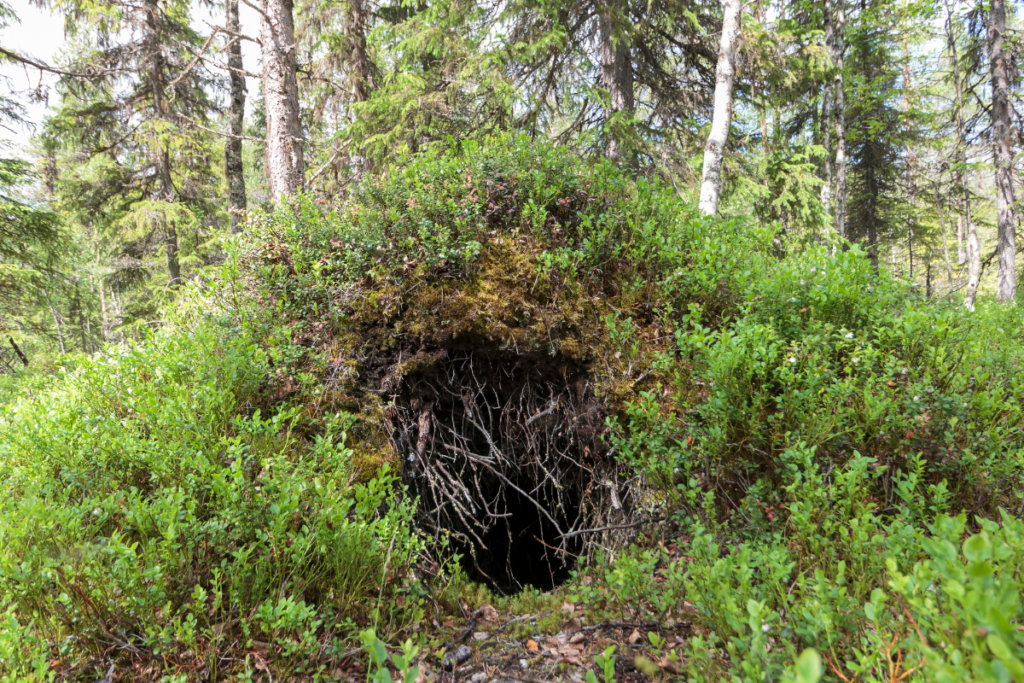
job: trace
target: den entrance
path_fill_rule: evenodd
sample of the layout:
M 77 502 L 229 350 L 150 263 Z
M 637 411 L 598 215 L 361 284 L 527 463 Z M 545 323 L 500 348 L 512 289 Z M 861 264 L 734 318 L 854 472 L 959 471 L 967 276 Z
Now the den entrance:
M 605 415 L 585 374 L 577 372 L 558 356 L 449 351 L 426 369 L 405 376 L 389 417 L 392 442 L 403 458 L 403 479 L 420 501 L 419 525 L 437 538 L 448 538 L 450 550 L 459 553 L 468 576 L 508 595 L 529 586 L 547 591 L 565 581 L 584 547 L 585 536 L 578 533 L 606 510 L 606 488 L 594 482 L 597 475 L 610 467 L 601 434 Z

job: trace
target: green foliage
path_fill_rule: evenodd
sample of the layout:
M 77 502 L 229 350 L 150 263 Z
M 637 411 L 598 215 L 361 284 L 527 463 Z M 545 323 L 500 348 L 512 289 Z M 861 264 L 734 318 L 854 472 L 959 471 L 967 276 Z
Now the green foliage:
M 411 501 L 400 499 L 387 468 L 365 484 L 352 484 L 351 450 L 344 445 L 351 418 L 339 413 L 312 424 L 302 421 L 299 407 L 271 406 L 261 396 L 268 358 L 247 340 L 211 323 L 190 329 L 166 329 L 140 344 L 111 349 L 53 378 L 43 393 L 8 404 L 0 417 L 0 466 L 6 490 L 0 510 L 0 597 L 5 615 L 0 635 L 0 672 L 31 672 L 58 647 L 73 662 L 114 646 L 145 648 L 169 662 L 186 662 L 190 652 L 239 642 L 258 649 L 275 670 L 311 674 L 309 655 L 335 647 L 334 636 L 349 637 L 370 620 L 395 629 L 421 618 L 418 594 L 406 585 L 407 569 L 423 546 L 410 527 Z M 401 611 L 383 595 L 405 595 L 408 602 Z
M 706 383 L 705 396 L 689 410 L 682 428 L 654 424 L 658 401 L 635 404 L 628 414 L 642 434 L 651 434 L 652 452 L 627 434 L 617 438 L 626 454 L 636 454 L 656 481 L 669 482 L 674 468 L 682 473 L 684 483 L 698 476 L 704 482 L 716 481 L 719 503 L 742 500 L 747 491 L 766 486 L 779 497 L 786 451 L 801 442 L 815 448 L 816 460 L 828 468 L 847 465 L 859 452 L 876 460 L 884 507 L 899 503 L 902 477 L 928 482 L 921 506 L 951 504 L 992 514 L 999 505 L 1018 505 L 1019 495 L 1014 484 L 1021 473 L 1021 452 L 1011 437 L 1024 422 L 1019 403 L 1021 385 L 1013 368 L 1021 352 L 1013 344 L 988 344 L 994 333 L 980 318 L 966 318 L 952 308 L 929 305 L 873 272 L 863 253 L 855 249 L 832 257 L 818 252 L 787 260 L 755 286 L 744 316 L 731 325 L 715 331 L 693 321 L 690 331 L 676 333 L 680 352 L 694 361 L 697 375 Z M 695 374 L 689 367 L 675 379 L 681 394 Z
M 367 666 L 367 683 L 392 683 L 391 673 L 387 666 L 389 657 L 386 645 L 378 639 L 373 628 L 360 632 L 359 636 L 365 650 L 369 656 L 371 666 Z M 414 665 L 419 649 L 410 638 L 402 644 L 402 654 L 392 654 L 389 659 L 398 671 L 399 678 L 395 679 L 396 683 L 414 683 L 419 676 L 419 666 Z
M 615 646 L 610 646 L 603 651 L 603 653 L 595 657 L 595 662 L 600 669 L 602 674 L 601 683 L 613 683 L 615 680 L 615 667 L 616 659 L 614 655 L 616 648 Z M 599 680 L 592 670 L 588 670 L 586 674 L 586 679 L 587 683 L 598 683 Z
M 547 322 L 530 327 L 535 311 L 558 311 L 581 366 L 602 382 L 609 413 L 608 457 L 632 488 L 627 514 L 668 519 L 628 547 L 598 552 L 572 576 L 567 599 L 584 607 L 587 619 L 655 624 L 635 665 L 655 675 L 676 667 L 693 680 L 1015 680 L 1024 672 L 1020 581 L 1024 460 L 1024 343 L 1020 310 L 981 304 L 974 314 L 929 301 L 874 270 L 864 251 L 811 249 L 776 260 L 768 256 L 770 235 L 742 223 L 699 217 L 659 182 L 633 179 L 608 164 L 584 165 L 560 148 L 515 136 L 435 150 L 366 180 L 349 202 L 330 209 L 305 196 L 249 218 L 249 233 L 228 242 L 226 260 L 212 278 L 186 286 L 162 329 L 139 343 L 108 349 L 28 386 L 0 415 L 0 678 L 46 681 L 58 659 L 83 669 L 111 648 L 144 648 L 177 668 L 203 649 L 242 647 L 247 654 L 216 675 L 273 671 L 275 678 L 321 676 L 320 661 L 359 641 L 369 656 L 368 681 L 415 680 L 418 648 L 406 639 L 400 655 L 386 648 L 423 624 L 427 596 L 436 591 L 434 609 L 462 613 L 469 602 L 538 615 L 510 633 L 561 629 L 560 596 L 529 591 L 500 600 L 455 572 L 424 583 L 410 569 L 431 546 L 412 529 L 416 502 L 404 495 L 385 455 L 364 456 L 367 442 L 384 454 L 381 398 L 360 392 L 354 378 L 369 353 L 390 353 L 403 333 L 434 342 L 447 333 L 477 346 L 543 337 L 553 353 L 573 351 Z M 615 657 L 609 648 L 587 682 L 614 678 Z M 690 622 L 686 642 L 671 641 L 663 631 Z

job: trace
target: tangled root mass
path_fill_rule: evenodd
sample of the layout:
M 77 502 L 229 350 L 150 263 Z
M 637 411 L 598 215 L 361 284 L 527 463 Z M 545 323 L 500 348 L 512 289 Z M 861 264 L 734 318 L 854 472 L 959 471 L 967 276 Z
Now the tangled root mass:
M 504 593 L 516 592 L 528 585 L 547 590 L 567 579 L 574 561 L 600 539 L 586 529 L 621 515 L 630 505 L 628 490 L 618 491 L 615 470 L 601 436 L 606 415 L 586 374 L 575 372 L 557 356 L 476 350 L 449 351 L 428 369 L 405 375 L 386 415 L 391 442 L 403 460 L 403 479 L 420 501 L 420 527 L 439 538 L 447 535 L 451 549 L 463 555 L 463 566 L 471 578 L 485 582 Z

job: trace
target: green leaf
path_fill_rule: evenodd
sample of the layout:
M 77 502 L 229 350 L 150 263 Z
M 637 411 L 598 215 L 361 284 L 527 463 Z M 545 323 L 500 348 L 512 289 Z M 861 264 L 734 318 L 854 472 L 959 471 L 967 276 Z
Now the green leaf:
M 992 565 L 986 561 L 974 561 L 969 564 L 967 568 L 967 572 L 972 578 L 981 579 L 992 576 L 993 572 Z
M 822 666 L 820 656 L 816 650 L 812 648 L 808 648 L 801 653 L 795 664 L 795 669 L 796 679 L 798 683 L 818 683 L 822 675 Z
M 1015 657 L 1003 639 L 994 633 L 990 633 L 986 640 L 990 650 L 1004 664 L 1014 677 L 1019 678 L 1024 677 L 1024 666 L 1019 659 Z
M 966 541 L 963 546 L 963 551 L 966 558 L 970 561 L 975 562 L 986 559 L 991 556 L 991 545 L 986 534 L 975 534 Z

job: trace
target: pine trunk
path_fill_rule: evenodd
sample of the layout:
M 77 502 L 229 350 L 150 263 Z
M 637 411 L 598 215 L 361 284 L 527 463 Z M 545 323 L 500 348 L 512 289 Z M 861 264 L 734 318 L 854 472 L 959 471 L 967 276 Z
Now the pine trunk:
M 263 83 L 267 124 L 266 145 L 266 165 L 270 182 L 272 199 L 276 202 L 303 190 L 304 166 L 296 69 L 296 46 L 294 38 L 293 6 L 291 0 L 265 0 L 261 26 L 261 41 L 263 60 L 262 79 Z
M 992 0 L 988 29 L 988 40 L 992 87 L 992 106 L 991 111 L 993 150 L 997 199 L 997 252 L 998 262 L 997 285 L 997 300 L 1004 303 L 1013 301 L 1016 293 L 1015 241 L 1015 230 L 1013 210 L 1014 197 L 1013 182 L 1013 137 L 1009 96 L 1009 78 L 1007 60 L 1004 48 L 1004 37 L 1006 29 L 1006 14 L 1004 0 Z
M 609 96 L 609 106 L 605 114 L 606 144 L 606 157 L 614 161 L 620 161 L 625 154 L 625 144 L 622 116 L 631 117 L 634 111 L 634 85 L 631 50 L 628 32 L 622 29 L 622 11 L 625 9 L 621 0 L 602 3 L 599 10 L 602 76 L 602 83 Z M 630 154 L 632 166 L 634 156 Z
M 350 0 L 346 20 L 346 31 L 349 38 L 351 53 L 349 63 L 349 77 L 352 103 L 360 103 L 368 101 L 372 86 L 372 68 L 367 47 L 366 29 L 367 11 L 363 0 Z M 373 168 L 373 160 L 361 154 L 352 159 L 356 174 L 360 175 L 363 171 L 371 172 Z
M 358 103 L 367 101 L 370 93 L 372 75 L 370 62 L 367 49 L 366 26 L 367 13 L 363 0 L 350 0 L 349 5 L 346 30 L 351 44 L 351 69 L 350 76 L 353 101 Z
M 229 36 L 228 53 L 228 64 L 230 72 L 229 132 L 231 136 L 226 139 L 225 150 L 226 175 L 228 183 L 232 232 L 239 232 L 242 228 L 242 214 L 247 206 L 247 202 L 242 153 L 242 138 L 244 127 L 244 114 L 246 90 L 240 39 L 236 37 L 240 32 L 239 5 L 237 0 L 226 0 L 226 19 L 227 29 L 235 35 Z
M 722 161 L 731 126 L 733 90 L 733 82 L 735 74 L 735 55 L 740 32 L 741 16 L 741 0 L 723 0 L 723 26 L 716 73 L 716 84 L 712 125 L 705 148 L 700 199 L 700 208 L 706 215 L 717 215 L 722 189 Z

